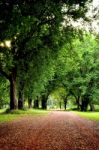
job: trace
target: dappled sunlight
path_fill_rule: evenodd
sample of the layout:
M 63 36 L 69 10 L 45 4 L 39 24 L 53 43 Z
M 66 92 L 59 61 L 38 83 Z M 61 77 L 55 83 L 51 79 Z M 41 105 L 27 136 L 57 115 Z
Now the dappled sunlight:
M 4 42 L 0 42 L 0 47 L 4 47 L 11 48 L 11 41 L 9 40 L 5 40 Z

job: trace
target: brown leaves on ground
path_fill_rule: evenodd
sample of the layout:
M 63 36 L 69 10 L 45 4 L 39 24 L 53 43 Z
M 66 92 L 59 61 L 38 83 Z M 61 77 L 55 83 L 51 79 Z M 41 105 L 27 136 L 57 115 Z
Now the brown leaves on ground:
M 0 126 L 0 150 L 99 150 L 99 122 L 92 121 L 84 119 L 81 118 L 71 112 L 64 112 L 54 111 L 56 112 L 51 112 L 48 116 L 36 117 L 32 117 L 32 116 L 20 118 L 21 119 L 8 123 L 1 123 Z

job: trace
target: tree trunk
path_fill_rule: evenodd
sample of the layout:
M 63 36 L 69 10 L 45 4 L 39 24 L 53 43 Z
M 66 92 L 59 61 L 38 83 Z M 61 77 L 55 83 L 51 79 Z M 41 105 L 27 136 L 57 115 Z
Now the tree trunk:
M 32 98 L 28 98 L 28 107 L 31 108 L 32 108 Z
M 19 93 L 18 97 L 19 95 L 18 100 L 18 109 L 23 109 L 24 107 L 24 81 L 22 79 L 19 83 L 19 91 L 18 95 Z
M 19 94 L 18 103 L 18 109 L 23 109 L 24 107 L 24 98 L 23 91 L 19 90 Z
M 47 109 L 47 100 L 42 100 L 42 109 Z
M 44 95 L 42 95 L 41 102 L 41 108 L 43 109 L 47 109 L 47 105 L 48 93 Z
M 12 73 L 10 77 L 10 110 L 12 110 L 17 109 L 17 105 L 16 94 L 16 75 Z
M 8 79 L 10 83 L 10 110 L 13 110 L 17 108 L 17 104 L 16 95 L 16 67 L 15 67 L 11 70 L 9 71 L 12 71 L 10 75 L 9 75 L 4 71 L 3 70 L 1 65 L 0 67 L 0 72 L 4 77 L 5 75 L 6 79 Z
M 89 102 L 89 96 L 85 95 L 84 97 L 83 95 L 81 107 L 81 111 L 87 111 L 87 109 Z
M 38 109 L 39 107 L 39 102 L 37 98 L 35 101 L 34 99 L 34 108 Z
M 80 91 L 77 95 L 72 92 L 72 94 L 75 98 L 77 106 L 77 110 L 80 110 L 81 105 L 80 102 Z
M 81 107 L 80 102 L 80 96 L 79 96 L 76 98 L 77 110 L 80 110 L 80 105 Z
M 90 104 L 90 111 L 95 111 L 95 109 L 94 104 L 90 103 L 89 106 Z
M 47 109 L 47 96 L 43 95 L 42 98 L 41 103 L 42 109 Z
M 64 108 L 66 111 L 67 102 L 67 98 L 65 98 L 64 101 Z
M 60 110 L 61 108 L 61 102 L 59 102 Z

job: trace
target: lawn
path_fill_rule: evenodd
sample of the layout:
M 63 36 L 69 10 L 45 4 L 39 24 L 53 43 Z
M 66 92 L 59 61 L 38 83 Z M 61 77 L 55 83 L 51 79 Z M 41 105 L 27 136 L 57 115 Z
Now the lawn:
M 32 109 L 28 110 L 16 110 L 9 113 L 8 112 L 7 114 L 5 109 L 1 109 L 0 112 L 0 122 L 6 122 L 14 120 L 21 117 L 30 115 L 33 116 L 41 116 L 46 115 L 50 112 L 49 111 L 43 110 Z
M 82 117 L 93 120 L 99 121 L 99 112 L 81 112 L 75 111 L 75 113 Z

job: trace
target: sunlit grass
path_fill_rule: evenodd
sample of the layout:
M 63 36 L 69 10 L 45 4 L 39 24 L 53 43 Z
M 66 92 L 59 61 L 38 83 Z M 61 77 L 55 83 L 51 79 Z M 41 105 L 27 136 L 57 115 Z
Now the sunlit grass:
M 17 110 L 11 111 L 7 113 L 6 114 L 6 110 L 5 109 L 1 109 L 0 112 L 0 122 L 6 122 L 14 120 L 18 118 L 26 116 L 31 116 L 29 115 L 34 116 L 43 116 L 48 114 L 49 112 L 50 111 L 42 110 L 35 109 L 23 110 Z
M 1 115 L 0 113 L 0 122 L 6 122 L 14 120 L 20 116 L 14 114 L 13 115 L 9 114 L 3 114 Z
M 82 117 L 93 120 L 99 121 L 99 112 L 81 112 L 75 111 L 75 113 Z
M 99 105 L 95 105 L 95 111 L 99 111 Z

